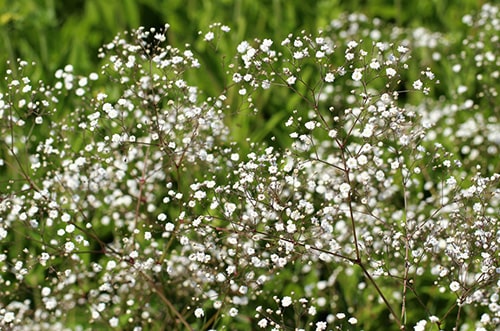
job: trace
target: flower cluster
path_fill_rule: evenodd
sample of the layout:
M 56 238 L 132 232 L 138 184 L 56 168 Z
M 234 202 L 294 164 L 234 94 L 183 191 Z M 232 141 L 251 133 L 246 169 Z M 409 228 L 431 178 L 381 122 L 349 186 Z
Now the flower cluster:
M 6 73 L 6 91 L 0 95 L 0 171 L 8 180 L 0 182 L 0 327 L 18 330 L 62 330 L 70 323 L 82 329 L 108 328 L 142 330 L 157 328 L 199 330 L 233 327 L 244 330 L 250 320 L 254 329 L 340 330 L 356 328 L 373 329 L 379 325 L 372 315 L 401 329 L 425 330 L 427 325 L 483 330 L 500 326 L 499 284 L 500 269 L 498 212 L 500 205 L 498 164 L 478 156 L 497 154 L 497 104 L 480 113 L 496 97 L 494 63 L 498 62 L 492 50 L 498 43 L 498 7 L 485 5 L 477 17 L 464 17 L 464 24 L 486 31 L 463 41 L 472 51 L 487 50 L 473 57 L 482 78 L 477 93 L 461 103 L 471 85 L 466 84 L 437 101 L 432 99 L 438 79 L 428 63 L 420 59 L 422 49 L 431 49 L 437 62 L 452 43 L 427 30 L 390 28 L 359 14 L 341 17 L 318 34 L 294 33 L 282 40 L 260 39 L 238 43 L 226 71 L 229 83 L 218 95 L 208 96 L 192 79 L 194 72 L 205 70 L 189 44 L 180 49 L 168 44 L 167 26 L 122 33 L 99 50 L 102 68 L 88 75 L 77 75 L 70 64 L 57 72 L 54 87 L 30 80 L 28 63 L 20 60 L 16 69 Z M 266 118 L 281 123 L 262 134 L 270 139 L 238 138 L 238 128 Z M 199 36 L 217 50 L 229 28 L 217 22 Z M 279 115 L 267 113 L 266 105 L 275 97 L 284 109 Z M 460 71 L 458 62 L 471 60 L 466 52 L 449 59 L 452 71 Z M 234 123 L 236 117 L 247 122 Z

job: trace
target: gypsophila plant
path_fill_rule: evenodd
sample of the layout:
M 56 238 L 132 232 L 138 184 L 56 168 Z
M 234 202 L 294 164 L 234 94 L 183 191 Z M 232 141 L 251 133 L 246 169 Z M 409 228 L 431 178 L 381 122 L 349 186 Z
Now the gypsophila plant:
M 494 330 L 500 326 L 499 284 L 500 269 L 498 212 L 500 208 L 497 85 L 499 11 L 497 6 L 485 5 L 478 15 L 463 18 L 468 37 L 459 40 L 421 29 L 407 30 L 354 14 L 341 17 L 314 35 L 305 31 L 290 33 L 284 40 L 256 39 L 233 45 L 233 54 L 222 54 L 221 66 L 227 77 L 220 95 L 208 95 L 196 85 L 196 75 L 203 75 L 203 66 L 190 45 L 178 47 L 167 42 L 168 26 L 121 33 L 99 50 L 102 67 L 87 75 L 78 75 L 70 64 L 55 73 L 54 87 L 29 79 L 33 64 L 20 60 L 5 74 L 5 89 L 0 96 L 0 248 L 0 326 L 7 330 L 115 329 L 120 330 L 381 330 Z M 219 53 L 230 28 L 217 22 L 199 34 L 205 48 Z M 269 117 L 275 125 L 264 134 L 240 137 L 235 116 L 257 126 Z M 446 71 L 458 74 L 467 67 L 468 72 L 449 87 Z M 269 100 L 280 106 L 278 118 L 264 109 Z

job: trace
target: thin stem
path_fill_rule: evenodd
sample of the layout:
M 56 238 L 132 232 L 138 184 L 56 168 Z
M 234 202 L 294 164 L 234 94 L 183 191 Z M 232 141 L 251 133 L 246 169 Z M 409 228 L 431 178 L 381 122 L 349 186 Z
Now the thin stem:
M 168 307 L 185 327 L 186 327 L 186 330 L 193 331 L 192 327 L 190 325 L 182 315 L 175 307 L 170 300 L 168 300 L 162 291 L 162 289 L 158 286 L 157 285 L 151 277 L 145 273 L 141 271 L 139 271 L 142 277 L 144 277 L 147 281 L 153 288 L 155 292 L 159 297 Z

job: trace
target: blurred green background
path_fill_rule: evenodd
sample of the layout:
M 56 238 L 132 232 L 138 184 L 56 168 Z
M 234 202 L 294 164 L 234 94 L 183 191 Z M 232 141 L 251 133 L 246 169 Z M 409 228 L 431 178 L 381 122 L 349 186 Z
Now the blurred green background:
M 7 61 L 14 63 L 17 58 L 38 63 L 29 74 L 32 82 L 41 79 L 49 85 L 54 81 L 54 71 L 72 63 L 76 74 L 86 75 L 99 70 L 98 47 L 109 42 L 119 33 L 139 27 L 160 27 L 169 22 L 168 42 L 182 49 L 186 43 L 191 44 L 196 56 L 200 59 L 203 69 L 188 77 L 188 81 L 208 95 L 219 95 L 229 81 L 222 61 L 227 63 L 235 52 L 236 46 L 243 40 L 272 38 L 277 44 L 290 33 L 298 34 L 302 30 L 313 33 L 326 28 L 330 22 L 345 13 L 363 13 L 370 19 L 378 16 L 386 27 L 391 24 L 410 28 L 425 27 L 432 31 L 438 31 L 459 43 L 467 33 L 461 20 L 463 15 L 479 11 L 485 0 L 428 0 L 416 1 L 394 0 L 320 0 L 316 1 L 290 0 L 70 0 L 0 0 L 0 72 L 5 72 Z M 284 91 L 282 95 L 271 97 L 264 93 L 254 102 L 263 111 L 250 125 L 247 114 L 239 114 L 234 118 L 228 118 L 228 126 L 237 127 L 234 139 L 244 142 L 252 132 L 254 142 L 276 135 L 285 146 L 287 138 L 279 124 L 288 113 L 283 112 L 283 100 L 287 100 L 286 108 L 294 109 L 296 100 Z M 231 27 L 231 33 L 225 35 L 218 46 L 218 52 L 214 52 L 201 41 L 200 31 L 207 32 L 210 23 L 220 22 Z M 439 63 L 435 73 L 441 82 L 436 91 L 436 95 L 447 94 L 457 83 L 454 74 Z M 429 65 L 430 52 L 424 49 L 418 56 L 422 68 Z M 1 80 L 0 88 L 6 84 Z M 17 66 L 9 66 L 15 71 Z
M 316 1 L 290 0 L 74 0 L 0 0 L 0 71 L 4 73 L 6 60 L 12 61 L 18 58 L 39 63 L 33 78 L 52 77 L 55 70 L 69 63 L 73 64 L 77 72 L 86 73 L 96 69 L 98 47 L 109 41 L 118 33 L 142 26 L 161 26 L 167 22 L 171 25 L 169 40 L 177 46 L 194 41 L 200 29 L 206 29 L 210 23 L 220 22 L 232 28 L 233 46 L 241 40 L 255 37 L 281 39 L 291 32 L 298 32 L 303 29 L 312 32 L 324 27 L 343 12 L 361 12 L 370 17 L 379 17 L 385 21 L 408 27 L 425 26 L 432 30 L 447 32 L 459 30 L 462 14 L 478 10 L 484 1 L 480 0 L 431 0 L 415 1 L 393 0 L 320 0 Z

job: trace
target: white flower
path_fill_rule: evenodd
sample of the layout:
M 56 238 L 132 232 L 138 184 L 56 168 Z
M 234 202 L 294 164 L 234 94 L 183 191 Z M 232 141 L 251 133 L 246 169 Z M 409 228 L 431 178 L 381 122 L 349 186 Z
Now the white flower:
M 352 325 L 358 324 L 356 323 L 358 322 L 357 319 L 354 317 L 352 317 L 348 319 L 348 323 L 350 323 Z
M 378 70 L 380 67 L 380 63 L 375 59 L 373 59 L 369 65 L 371 69 Z
M 349 41 L 347 45 L 348 48 L 350 49 L 355 47 L 359 44 L 355 41 Z
M 51 289 L 47 287 L 43 287 L 41 291 L 41 295 L 44 297 L 49 296 L 51 292 Z
M 368 160 L 368 158 L 364 155 L 360 155 L 357 160 L 357 161 L 359 165 L 363 165 L 367 164 Z
M 9 323 L 13 322 L 15 318 L 15 314 L 12 312 L 6 312 L 3 317 L 3 322 L 5 323 Z
M 64 246 L 66 252 L 72 252 L 75 248 L 75 246 L 73 242 L 66 242 Z
M 355 70 L 352 75 L 352 79 L 355 81 L 360 81 L 362 78 L 362 74 L 360 69 L 355 69 Z
M 267 319 L 263 318 L 258 322 L 258 326 L 261 328 L 266 328 L 268 324 L 268 323 Z
M 237 51 L 240 53 L 245 53 L 249 46 L 249 43 L 246 41 L 244 41 L 240 43 L 237 47 Z
M 392 68 L 387 68 L 386 71 L 387 76 L 391 78 L 396 75 L 396 70 L 395 70 Z
M 398 46 L 397 51 L 400 53 L 406 53 L 408 50 L 408 48 L 404 46 Z
M 173 223 L 170 222 L 166 224 L 165 227 L 165 231 L 169 232 L 173 231 L 175 227 Z
M 446 180 L 446 184 L 450 186 L 454 187 L 457 183 L 456 179 L 452 176 Z
M 450 288 L 453 292 L 457 292 L 460 288 L 460 284 L 456 281 L 454 281 L 450 283 Z
M 374 127 L 372 124 L 368 123 L 365 127 L 362 133 L 361 132 L 362 137 L 368 138 L 372 136 L 373 135 L 373 131 Z
M 305 123 L 305 127 L 309 130 L 313 130 L 315 127 L 317 122 L 315 121 L 309 121 Z
M 358 166 L 357 160 L 353 157 L 350 157 L 346 162 L 347 167 L 350 169 L 356 169 Z
M 292 300 L 291 297 L 287 296 L 285 296 L 281 301 L 281 303 L 283 307 L 287 307 L 291 305 L 292 304 Z
M 110 320 L 109 318 L 109 323 L 111 327 L 117 327 L 119 322 L 118 318 L 114 317 L 113 316 Z
M 233 317 L 237 316 L 238 312 L 238 309 L 233 307 L 233 308 L 230 309 L 228 313 L 231 317 Z
M 414 331 L 425 331 L 425 327 L 427 323 L 427 321 L 426 320 L 422 320 L 418 322 L 417 323 L 414 327 Z
M 324 82 L 332 83 L 334 81 L 335 77 L 333 73 L 327 73 L 325 76 L 324 80 L 326 81 Z
M 273 41 L 269 39 L 264 39 L 260 47 L 260 48 L 264 53 L 268 53 L 270 50 L 270 48 L 273 43 Z
M 409 144 L 410 140 L 409 136 L 405 135 L 401 135 L 399 139 L 399 143 L 403 146 L 407 146 Z
M 433 315 L 429 317 L 429 319 L 432 323 L 436 323 L 439 322 L 439 318 L 436 316 Z
M 200 318 L 204 316 L 204 310 L 201 308 L 197 308 L 194 313 L 194 314 L 196 318 Z
M 346 198 L 350 195 L 349 194 L 351 188 L 349 184 L 347 183 L 342 183 L 339 188 L 340 191 L 343 197 Z
M 296 51 L 295 53 L 294 51 L 293 57 L 298 60 L 303 58 L 304 56 L 304 54 L 300 51 Z
M 316 329 L 314 330 L 318 331 L 322 331 L 326 329 L 327 327 L 327 323 L 322 321 L 316 323 Z
M 290 85 L 292 85 L 296 82 L 296 78 L 295 76 L 291 76 L 287 79 L 287 83 Z
M 422 84 L 421 80 L 416 80 L 413 84 L 413 88 L 417 90 L 420 90 L 423 86 L 423 82 Z

